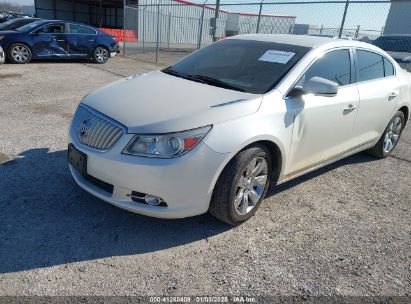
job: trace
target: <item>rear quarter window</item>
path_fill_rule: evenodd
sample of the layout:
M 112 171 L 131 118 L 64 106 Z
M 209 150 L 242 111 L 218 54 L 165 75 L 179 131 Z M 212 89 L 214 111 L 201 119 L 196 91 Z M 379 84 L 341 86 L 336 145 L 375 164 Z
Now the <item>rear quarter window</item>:
M 395 70 L 393 65 L 387 58 L 383 57 L 384 67 L 385 77 L 391 76 L 395 74 Z

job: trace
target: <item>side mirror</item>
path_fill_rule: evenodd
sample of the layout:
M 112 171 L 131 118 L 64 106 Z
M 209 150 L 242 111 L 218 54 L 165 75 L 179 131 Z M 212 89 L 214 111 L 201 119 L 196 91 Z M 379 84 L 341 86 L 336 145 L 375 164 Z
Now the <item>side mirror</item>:
M 288 93 L 287 97 L 291 98 L 294 97 L 299 97 L 309 93 L 320 96 L 326 96 L 330 97 L 336 95 L 338 91 L 338 84 L 336 83 L 320 77 L 313 77 L 306 82 L 305 82 L 303 86 L 296 86 Z
M 330 96 L 328 97 L 334 96 L 337 94 L 338 90 L 338 84 L 332 81 L 319 77 L 313 77 L 304 83 L 302 90 L 306 93 L 311 93 L 315 95 L 326 96 Z

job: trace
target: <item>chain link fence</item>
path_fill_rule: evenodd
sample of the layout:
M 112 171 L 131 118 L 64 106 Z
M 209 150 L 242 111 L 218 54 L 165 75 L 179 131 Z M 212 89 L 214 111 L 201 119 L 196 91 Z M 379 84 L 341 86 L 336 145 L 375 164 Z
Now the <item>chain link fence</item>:
M 397 18 L 403 10 L 399 7 L 392 9 L 393 3 L 389 1 L 365 1 L 351 0 L 329 1 L 283 1 L 244 2 L 240 0 L 227 0 L 216 7 L 216 3 L 200 2 L 193 3 L 185 0 L 125 0 L 124 17 L 124 29 L 133 31 L 136 39 L 123 42 L 124 54 L 147 61 L 165 63 L 172 62 L 195 50 L 231 35 L 259 33 L 264 34 L 301 34 L 331 37 L 340 37 L 346 39 L 357 39 L 362 41 L 371 42 L 384 34 L 400 34 L 399 28 L 403 27 L 404 19 L 411 17 Z M 400 5 L 406 4 L 411 14 L 411 0 L 402 0 Z M 402 48 L 406 49 L 411 46 L 410 42 L 401 41 Z

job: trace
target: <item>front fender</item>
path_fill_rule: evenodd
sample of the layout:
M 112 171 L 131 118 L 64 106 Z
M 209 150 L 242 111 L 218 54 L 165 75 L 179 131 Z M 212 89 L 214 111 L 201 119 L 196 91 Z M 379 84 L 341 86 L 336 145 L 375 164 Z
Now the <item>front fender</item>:
M 204 140 L 206 145 L 216 152 L 227 154 L 226 160 L 220 169 L 220 173 L 229 161 L 241 150 L 253 143 L 261 141 L 269 141 L 275 144 L 279 148 L 281 155 L 281 166 L 280 177 L 282 176 L 287 163 L 290 150 L 294 118 L 294 113 L 287 109 L 285 101 L 280 98 L 273 98 L 273 96 L 265 96 L 258 112 L 248 116 L 228 121 L 214 125 L 212 129 Z

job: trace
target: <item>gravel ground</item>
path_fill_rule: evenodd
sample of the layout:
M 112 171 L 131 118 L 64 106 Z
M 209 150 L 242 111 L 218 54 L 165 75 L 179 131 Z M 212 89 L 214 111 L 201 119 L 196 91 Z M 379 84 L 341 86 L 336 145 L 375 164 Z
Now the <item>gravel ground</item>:
M 409 124 L 394 154 L 387 159 L 378 160 L 363 154 L 356 155 L 270 190 L 257 215 L 239 227 L 230 227 L 206 215 L 180 220 L 161 220 L 133 214 L 100 201 L 80 189 L 71 178 L 66 162 L 67 131 L 70 118 L 82 96 L 103 85 L 127 75 L 158 68 L 153 64 L 117 57 L 102 66 L 77 62 L 64 63 L 42 62 L 22 66 L 6 64 L 0 67 L 0 224 L 0 295 L 251 295 L 297 295 L 301 296 L 340 295 L 411 296 L 411 128 Z

